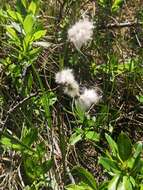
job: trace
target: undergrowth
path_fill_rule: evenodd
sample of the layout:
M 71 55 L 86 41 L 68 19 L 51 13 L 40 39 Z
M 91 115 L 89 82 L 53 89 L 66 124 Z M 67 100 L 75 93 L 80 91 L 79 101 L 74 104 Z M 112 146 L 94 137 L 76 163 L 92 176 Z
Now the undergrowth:
M 143 190 L 143 164 L 142 153 L 143 147 L 142 143 L 143 129 L 143 40 L 143 10 L 141 0 L 134 1 L 116 0 L 81 1 L 69 0 L 46 0 L 24 0 L 10 1 L 6 0 L 0 3 L 0 59 L 0 138 L 0 155 L 0 189 L 5 190 L 90 190 Z

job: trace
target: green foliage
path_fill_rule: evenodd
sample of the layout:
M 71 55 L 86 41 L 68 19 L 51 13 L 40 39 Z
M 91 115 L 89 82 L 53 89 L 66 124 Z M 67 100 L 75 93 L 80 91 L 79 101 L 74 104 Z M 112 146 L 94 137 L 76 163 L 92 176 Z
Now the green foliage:
M 112 152 L 110 154 L 107 150 L 106 155 L 106 157 L 101 156 L 99 160 L 99 163 L 105 168 L 109 175 L 114 176 L 109 182 L 108 185 L 108 190 L 117 189 L 117 190 L 124 189 L 126 190 L 131 189 L 139 189 L 139 180 L 141 183 L 142 175 L 142 164 L 143 164 L 141 156 L 142 150 L 142 145 L 140 142 L 132 146 L 131 141 L 128 136 L 124 133 L 121 133 L 118 138 L 117 143 L 108 135 L 106 133 L 106 138 L 108 142 Z
M 38 138 L 38 129 L 34 128 L 27 129 L 26 127 L 23 127 L 23 130 L 21 134 L 21 138 L 19 139 L 16 137 L 14 137 L 6 133 L 3 134 L 0 142 L 5 149 L 10 149 L 18 151 L 21 154 L 25 171 L 27 175 L 33 183 L 33 181 L 39 181 L 39 177 L 43 182 L 45 179 L 45 173 L 50 170 L 53 165 L 53 159 L 45 160 L 44 159 L 45 154 L 46 152 L 46 148 L 44 142 L 39 143 L 37 142 Z M 34 144 L 34 150 L 32 147 Z
M 123 75 L 124 73 L 128 73 L 127 74 L 135 72 L 140 73 L 142 69 L 139 64 L 139 60 L 135 58 L 136 59 L 130 59 L 123 63 L 119 63 L 117 57 L 114 55 L 112 55 L 108 57 L 108 62 L 105 64 L 100 65 L 96 66 L 96 64 L 92 64 L 92 67 L 91 68 L 95 74 L 102 72 L 103 72 L 110 75 L 110 80 L 113 81 L 119 76 Z
M 143 95 L 137 95 L 136 97 L 140 103 L 143 103 Z
M 10 58 L 10 55 L 9 58 L 11 62 L 12 62 L 10 66 L 11 67 L 8 67 L 9 76 L 11 77 L 13 81 L 13 85 L 16 85 L 17 91 L 21 90 L 20 86 L 22 85 L 24 81 L 23 80 L 25 79 L 22 79 L 24 74 L 27 70 L 28 67 L 34 62 L 38 55 L 40 51 L 40 48 L 35 48 L 33 45 L 34 42 L 40 39 L 46 35 L 46 29 L 45 31 L 39 23 L 38 23 L 36 15 L 36 10 L 38 7 L 38 1 L 31 1 L 30 5 L 28 2 L 21 2 L 21 3 L 17 1 L 17 10 L 12 10 L 11 8 L 7 9 L 8 10 L 2 14 L 4 15 L 2 16 L 7 15 L 7 19 L 6 32 L 9 38 L 8 39 L 8 44 L 12 46 L 13 46 L 14 50 Z M 6 60 L 3 60 L 4 65 L 8 65 Z M 15 69 L 18 73 L 16 76 L 15 73 Z
M 112 11 L 114 12 L 118 10 L 120 8 L 124 1 L 122 0 L 114 0 L 114 2 L 112 6 Z
M 90 140 L 94 142 L 99 142 L 100 136 L 100 134 L 96 132 L 91 129 L 87 128 L 82 128 L 84 129 L 75 129 L 75 131 L 71 136 L 69 140 L 70 145 L 74 145 L 81 140 Z
M 125 1 L 121 0 L 113 0 L 113 2 L 109 0 L 98 0 L 100 5 L 104 8 L 106 8 L 110 5 L 111 6 L 111 10 L 113 13 L 119 10 L 119 9 L 123 3 Z
M 91 117 L 91 116 L 85 113 L 86 112 L 79 107 L 78 110 L 76 106 L 75 113 L 74 111 L 76 119 L 75 123 L 81 124 L 82 128 L 75 128 L 75 131 L 71 136 L 69 140 L 70 145 L 75 145 L 78 141 L 83 140 L 89 140 L 95 142 L 99 142 L 100 138 L 100 134 L 95 130 L 96 124 L 95 117 Z
M 97 189 L 97 183 L 93 176 L 92 175 L 92 174 L 85 169 L 79 166 L 75 166 L 72 171 L 73 174 L 77 176 L 86 184 L 90 187 L 95 190 Z
M 122 133 L 119 135 L 119 137 L 117 143 L 118 147 L 119 155 L 122 160 L 123 161 L 124 161 L 128 160 L 132 152 L 132 147 L 131 142 L 129 138 L 126 134 Z
M 91 187 L 86 184 L 82 183 L 81 183 L 77 185 L 73 184 L 66 186 L 66 188 L 64 189 L 69 190 L 78 190 L 76 189 L 81 190 L 93 190 Z

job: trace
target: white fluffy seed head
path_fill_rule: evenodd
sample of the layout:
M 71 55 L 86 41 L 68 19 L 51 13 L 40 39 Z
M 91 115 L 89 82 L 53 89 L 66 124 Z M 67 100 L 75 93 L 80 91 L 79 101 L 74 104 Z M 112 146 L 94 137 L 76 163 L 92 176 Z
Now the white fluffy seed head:
M 57 73 L 56 72 L 55 79 L 56 83 L 59 84 L 64 84 L 62 85 L 66 84 L 70 84 L 74 82 L 75 81 L 74 76 L 72 72 L 72 69 L 65 69 L 61 71 Z
M 56 74 L 55 79 L 56 83 L 63 85 L 64 89 L 64 93 L 73 98 L 77 96 L 79 96 L 79 85 L 76 81 L 73 74 L 72 69 L 65 69 L 61 71 L 57 73 Z
M 66 85 L 64 89 L 64 93 L 73 98 L 79 96 L 79 86 L 77 82 L 75 80 L 73 83 L 69 84 Z
M 83 18 L 85 19 L 79 21 L 72 26 L 68 31 L 68 37 L 71 42 L 78 48 L 80 49 L 82 45 L 87 43 L 88 41 L 92 39 L 93 31 L 94 25 L 93 27 L 93 22 L 89 21 L 87 18 Z
M 78 100 L 79 104 L 82 108 L 86 110 L 86 109 L 91 108 L 89 107 L 93 104 L 97 104 L 99 102 L 100 98 L 100 97 L 97 93 L 95 89 L 85 89 L 83 93 L 84 94 L 81 94 Z

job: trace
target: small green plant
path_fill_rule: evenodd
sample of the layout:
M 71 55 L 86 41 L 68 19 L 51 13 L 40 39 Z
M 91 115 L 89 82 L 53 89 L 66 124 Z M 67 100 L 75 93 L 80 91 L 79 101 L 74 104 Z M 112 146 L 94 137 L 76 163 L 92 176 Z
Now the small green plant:
M 24 80 L 29 80 L 30 76 L 29 72 L 27 72 L 29 67 L 33 64 L 37 57 L 40 51 L 40 47 L 36 47 L 34 46 L 34 42 L 36 42 L 40 39 L 45 36 L 46 32 L 43 28 L 41 23 L 39 23 L 36 15 L 38 11 L 38 1 L 32 1 L 29 3 L 26 1 L 17 1 L 16 8 L 16 10 L 12 10 L 9 6 L 5 12 L 3 11 L 1 16 L 6 17 L 6 22 L 5 26 L 6 30 L 6 33 L 8 37 L 8 45 L 12 50 L 12 52 L 6 59 L 2 60 L 3 65 L 5 66 L 6 74 L 11 77 L 13 81 L 13 85 L 15 85 L 18 91 L 23 89 L 21 87 L 22 83 L 24 85 Z
M 80 183 L 76 184 L 71 184 L 66 187 L 66 190 L 78 190 L 76 189 L 83 190 L 97 190 L 98 188 L 98 187 L 97 183 L 95 179 L 90 172 L 85 169 L 84 168 L 79 166 L 75 166 L 72 170 L 72 174 L 77 177 L 80 177 L 78 178 L 82 181 Z
M 90 116 L 90 114 L 89 114 L 82 109 L 82 107 L 78 106 L 76 106 L 73 110 L 73 112 L 75 117 L 75 121 L 73 121 L 74 123 L 77 127 L 74 128 L 74 131 L 69 140 L 70 145 L 74 145 L 81 140 L 89 140 L 95 142 L 99 142 L 100 138 L 100 134 L 99 134 L 97 129 L 96 126 L 96 117 L 94 116 Z
M 7 150 L 9 149 L 17 151 L 17 153 L 20 153 L 22 157 L 22 165 L 29 181 L 31 184 L 35 184 L 43 182 L 44 184 L 48 184 L 48 179 L 45 174 L 50 170 L 53 165 L 53 159 L 49 157 L 48 161 L 45 157 L 46 153 L 46 149 L 45 142 L 43 141 L 39 142 L 38 139 L 38 129 L 36 128 L 31 128 L 29 129 L 25 127 L 23 127 L 23 128 L 20 139 L 7 133 L 4 133 L 2 136 L 1 141 L 0 141 L 4 149 Z
M 113 12 L 117 12 L 120 8 L 124 1 L 122 0 L 114 0 L 113 2 L 109 0 L 98 0 L 100 5 L 104 8 L 108 8 L 106 7 L 110 5 L 111 7 L 111 11 Z
M 140 184 L 142 183 L 143 177 L 143 172 L 142 168 L 143 164 L 143 161 L 141 157 L 142 151 L 143 149 L 141 141 L 137 143 L 133 146 L 130 139 L 129 138 L 125 133 L 121 133 L 118 138 L 117 143 L 107 134 L 106 133 L 106 138 L 110 147 L 111 151 L 110 153 L 107 149 L 106 154 L 106 156 L 101 156 L 99 160 L 99 164 L 101 164 L 112 178 L 108 183 L 108 190 L 122 190 L 120 189 L 129 190 L 135 190 L 140 189 Z

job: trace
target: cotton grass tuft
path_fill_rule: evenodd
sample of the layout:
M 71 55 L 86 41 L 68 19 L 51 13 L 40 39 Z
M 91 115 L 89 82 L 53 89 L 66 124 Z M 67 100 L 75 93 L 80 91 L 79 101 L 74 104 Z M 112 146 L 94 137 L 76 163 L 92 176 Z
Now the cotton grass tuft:
M 79 85 L 75 79 L 75 78 L 73 74 L 72 69 L 65 69 L 61 71 L 57 73 L 56 72 L 55 80 L 57 84 L 61 84 L 62 85 L 64 89 L 64 93 L 73 98 L 79 96 Z
M 80 49 L 82 45 L 87 43 L 88 41 L 92 39 L 93 31 L 94 25 L 93 27 L 93 22 L 89 21 L 87 18 L 83 18 L 85 19 L 80 20 L 71 27 L 68 31 L 68 38 L 75 46 L 76 47 L 79 49 Z

